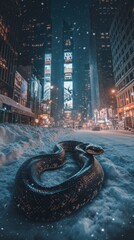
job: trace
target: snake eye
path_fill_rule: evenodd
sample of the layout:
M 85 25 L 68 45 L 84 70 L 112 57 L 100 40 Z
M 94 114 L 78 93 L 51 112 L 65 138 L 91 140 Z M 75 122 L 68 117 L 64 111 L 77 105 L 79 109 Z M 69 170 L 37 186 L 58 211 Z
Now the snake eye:
M 90 144 L 86 146 L 85 151 L 90 154 L 94 155 L 98 155 L 103 153 L 104 151 L 102 147 L 94 145 L 92 145 Z

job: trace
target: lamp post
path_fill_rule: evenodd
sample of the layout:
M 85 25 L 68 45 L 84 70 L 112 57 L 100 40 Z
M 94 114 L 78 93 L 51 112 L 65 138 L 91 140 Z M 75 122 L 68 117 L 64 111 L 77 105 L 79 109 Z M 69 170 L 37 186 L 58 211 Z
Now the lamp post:
M 6 112 L 7 108 L 5 106 L 3 109 L 3 124 L 5 121 Z
M 112 122 L 114 129 L 117 129 L 117 116 L 116 118 L 117 114 L 117 90 L 115 89 L 111 89 L 112 100 L 111 104 L 110 108 L 111 106 L 112 116 Z

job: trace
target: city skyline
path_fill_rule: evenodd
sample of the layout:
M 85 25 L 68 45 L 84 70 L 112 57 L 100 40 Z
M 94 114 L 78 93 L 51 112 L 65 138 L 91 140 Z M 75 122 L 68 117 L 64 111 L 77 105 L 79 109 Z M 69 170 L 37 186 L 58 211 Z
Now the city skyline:
M 1 42 L 2 46 L 1 51 L 1 83 L 0 94 L 5 95 L 27 108 L 30 108 L 34 113 L 35 118 L 41 119 L 46 118 L 49 123 L 52 116 L 56 124 L 61 124 L 59 120 L 65 121 L 66 117 L 69 119 L 66 121 L 71 123 L 75 118 L 76 122 L 79 114 L 82 115 L 78 123 L 83 125 L 84 121 L 93 120 L 97 124 L 98 120 L 103 121 L 111 120 L 113 122 L 119 120 L 118 106 L 116 102 L 117 91 L 121 91 L 115 87 L 117 87 L 113 65 L 113 51 L 111 47 L 112 42 L 109 33 L 114 17 L 120 8 L 132 2 L 131 0 L 124 1 L 98 0 L 90 1 L 86 0 L 77 2 L 67 0 L 61 1 L 48 0 L 42 1 L 32 0 L 28 2 L 25 0 L 14 2 L 16 8 L 12 9 L 10 16 L 15 13 L 16 20 L 14 24 L 6 14 L 9 10 L 11 4 L 13 8 L 13 1 L 9 0 L 8 8 L 3 0 L 1 2 Z M 64 32 L 65 24 L 69 26 L 72 32 L 66 35 L 66 44 L 70 44 L 69 41 L 73 40 L 73 44 L 68 51 L 64 45 Z M 1 111 L 1 122 L 4 117 L 8 121 L 17 118 L 14 112 L 11 110 L 5 112 Z M 25 100 L 21 95 L 21 85 L 18 90 L 18 86 L 24 82 L 27 93 Z M 64 90 L 68 90 L 70 85 L 72 101 L 69 104 L 69 97 L 64 98 Z M 7 44 L 14 55 L 14 62 L 9 54 L 5 55 Z M 65 53 L 73 55 L 70 64 L 65 62 Z M 9 71 L 12 73 L 10 83 L 7 84 L 8 75 L 6 75 Z M 131 105 L 131 117 L 127 112 L 125 118 L 129 117 L 133 118 L 133 105 Z M 13 25 L 16 29 L 16 36 L 12 30 Z M 133 127 L 133 120 L 127 122 Z M 131 76 L 133 81 L 133 61 L 132 64 L 132 72 Z M 16 70 L 22 77 L 17 78 Z M 116 94 L 112 94 L 112 89 L 116 89 Z M 132 15 L 133 13 L 133 4 L 131 4 Z M 51 58 L 50 63 L 45 59 Z M 133 24 L 131 24 L 131 29 L 133 33 Z M 129 102 L 125 103 L 127 109 Z M 131 54 L 133 54 L 133 50 L 131 46 Z M 13 71 L 11 69 L 10 65 L 12 63 Z M 8 68 L 5 63 L 8 62 Z M 133 95 L 131 101 L 133 103 Z M 20 114 L 15 111 L 17 115 Z

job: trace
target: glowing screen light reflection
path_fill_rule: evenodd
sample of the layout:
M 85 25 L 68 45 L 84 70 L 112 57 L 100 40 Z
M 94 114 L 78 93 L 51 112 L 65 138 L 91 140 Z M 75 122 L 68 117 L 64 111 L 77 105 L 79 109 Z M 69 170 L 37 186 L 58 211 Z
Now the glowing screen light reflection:
M 71 110 L 73 107 L 73 82 L 71 81 L 65 81 L 64 84 L 64 109 L 67 110 Z
M 67 63 L 71 63 L 72 61 L 72 52 L 65 52 L 64 55 L 64 62 Z
M 51 91 L 51 62 L 52 58 L 51 54 L 45 54 L 45 60 L 44 75 L 44 90 L 43 99 L 46 100 L 50 100 L 51 96 L 50 97 Z
M 67 73 L 72 73 L 72 63 L 67 63 L 69 64 L 64 64 L 64 71 L 65 75 Z

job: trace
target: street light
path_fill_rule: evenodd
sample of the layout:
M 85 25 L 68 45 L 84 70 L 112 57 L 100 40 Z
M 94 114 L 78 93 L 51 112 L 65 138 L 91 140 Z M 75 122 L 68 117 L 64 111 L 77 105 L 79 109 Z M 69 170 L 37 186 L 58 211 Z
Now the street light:
M 112 88 L 111 93 L 115 93 L 116 91 L 117 90 L 113 89 Z
M 35 119 L 36 126 L 38 126 L 39 120 L 40 119 Z

